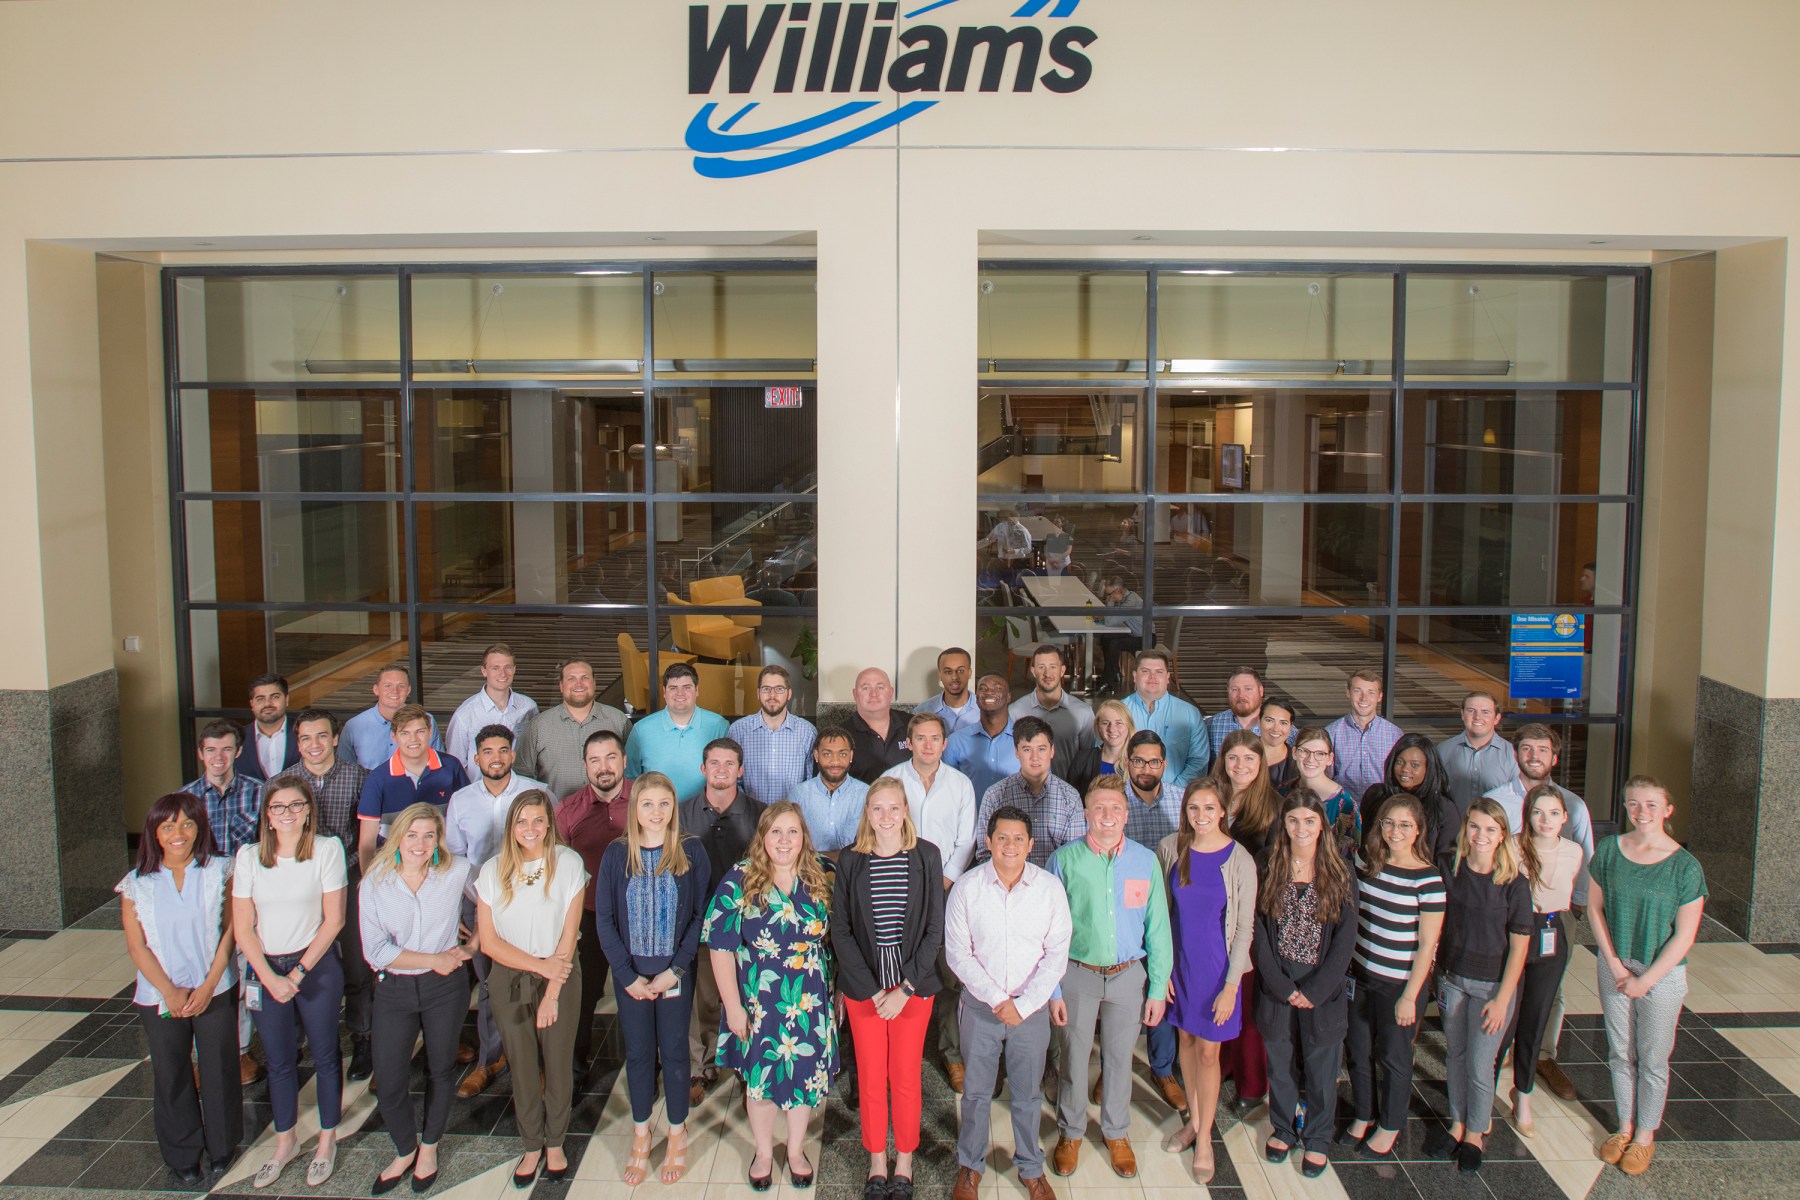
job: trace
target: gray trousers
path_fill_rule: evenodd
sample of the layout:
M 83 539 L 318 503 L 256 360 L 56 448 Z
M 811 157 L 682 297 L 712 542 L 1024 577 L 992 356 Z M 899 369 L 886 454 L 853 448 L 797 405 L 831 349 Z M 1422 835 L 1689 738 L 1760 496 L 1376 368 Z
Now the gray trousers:
M 691 1077 L 697 1078 L 703 1075 L 710 1079 L 716 1079 L 718 1072 L 716 1057 L 722 1011 L 722 1003 L 708 948 L 702 944 L 694 969 L 689 974 L 694 989 L 689 1029 L 689 1045 Z
M 1620 1125 L 1633 1124 L 1636 1130 L 1654 1131 L 1660 1127 L 1668 1092 L 1669 1062 L 1675 1040 L 1682 1002 L 1688 990 L 1684 965 L 1675 966 L 1641 999 L 1630 999 L 1618 991 L 1603 959 L 1598 962 L 1597 978 L 1609 1048 L 1609 1064 Z M 1643 974 L 1646 965 L 1632 960 L 1621 960 L 1633 975 Z
M 1088 1123 L 1088 1080 L 1091 1052 L 1098 1026 L 1103 1074 L 1100 1123 L 1105 1139 L 1125 1138 L 1129 1131 L 1129 1104 L 1133 1084 L 1132 1061 L 1143 1018 L 1148 974 L 1139 960 L 1114 975 L 1105 976 L 1071 961 L 1062 982 L 1062 998 L 1068 1008 L 1068 1021 L 1063 1030 L 1064 1045 L 1058 1075 L 1058 1117 L 1062 1136 L 1076 1140 L 1084 1136 Z
M 1005 1054 L 1014 1138 L 1013 1162 L 1022 1179 L 1042 1177 L 1044 1155 L 1038 1132 L 1042 1106 L 1041 1081 L 1051 1028 L 1047 1006 L 1036 1011 L 1017 1026 L 1007 1026 L 990 1009 L 965 994 L 959 1007 L 960 1039 L 966 1067 L 957 1150 L 959 1165 L 981 1173 L 986 1170 L 990 1139 L 991 1104 L 1001 1056 Z
M 1491 1124 L 1499 1053 L 1512 1022 L 1511 1010 L 1498 1033 L 1488 1034 L 1482 1027 L 1481 1008 L 1499 991 L 1499 981 L 1483 981 L 1446 973 L 1440 979 L 1439 998 L 1446 1043 L 1446 1078 L 1450 1118 L 1471 1133 L 1486 1135 Z
M 491 1068 L 503 1054 L 501 1030 L 494 1017 L 488 977 L 495 966 L 486 954 L 478 953 L 472 957 L 471 965 L 477 984 L 477 1025 L 478 1045 L 477 1064 Z M 465 898 L 463 902 L 463 924 L 472 931 L 476 926 L 477 917 L 475 903 Z
M 941 990 L 934 1003 L 933 1021 L 937 1028 L 937 1042 L 947 1065 L 962 1063 L 959 1022 L 959 1010 L 963 987 L 961 982 L 949 968 L 945 954 L 940 950 L 937 967 Z

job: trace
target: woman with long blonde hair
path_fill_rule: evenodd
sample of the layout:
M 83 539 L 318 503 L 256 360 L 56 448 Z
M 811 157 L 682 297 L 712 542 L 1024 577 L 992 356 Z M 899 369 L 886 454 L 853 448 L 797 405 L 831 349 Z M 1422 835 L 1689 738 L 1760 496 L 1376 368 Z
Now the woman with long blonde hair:
M 811 1187 L 815 1172 L 802 1150 L 812 1109 L 824 1100 L 838 1065 L 829 940 L 831 893 L 824 866 L 811 841 L 801 810 L 791 801 L 779 801 L 763 811 L 745 861 L 726 873 L 713 897 L 702 934 L 721 994 L 723 1027 L 717 1053 L 718 1063 L 741 1074 L 755 1147 L 748 1173 L 752 1190 L 770 1189 L 774 1171 L 773 1133 L 778 1109 L 786 1114 L 789 1180 L 795 1188 Z
M 624 836 L 611 842 L 601 856 L 595 888 L 595 915 L 598 938 L 613 973 L 634 1127 L 633 1140 L 621 1181 L 634 1186 L 648 1175 L 657 1070 L 662 1071 L 669 1132 L 660 1178 L 663 1183 L 678 1183 L 687 1169 L 686 1121 L 690 1105 L 691 1068 L 687 1038 L 694 993 L 691 976 L 699 951 L 700 931 L 711 887 L 712 865 L 699 839 L 681 834 L 679 801 L 672 781 L 660 772 L 647 772 L 632 784 Z
M 1127 744 L 1136 731 L 1134 720 L 1125 705 L 1117 699 L 1107 699 L 1094 707 L 1094 741 L 1076 754 L 1072 763 L 1058 773 L 1083 796 L 1093 779 L 1108 774 L 1124 774 L 1126 770 Z

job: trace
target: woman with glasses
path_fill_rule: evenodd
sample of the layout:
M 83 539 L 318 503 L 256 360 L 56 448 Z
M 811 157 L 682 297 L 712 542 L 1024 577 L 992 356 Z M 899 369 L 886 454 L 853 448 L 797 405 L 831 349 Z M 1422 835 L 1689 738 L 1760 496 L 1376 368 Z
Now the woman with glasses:
M 1290 797 L 1304 792 L 1314 797 L 1326 812 L 1336 846 L 1347 859 L 1353 855 L 1362 835 L 1361 822 L 1355 799 L 1333 776 L 1334 748 L 1329 732 L 1322 727 L 1308 727 L 1300 731 L 1293 751 L 1299 776 L 1290 786 L 1287 793 Z
M 339 1052 L 339 1015 L 344 993 L 344 975 L 335 942 L 344 922 L 347 874 L 343 845 L 334 837 L 317 837 L 312 787 L 305 777 L 297 773 L 278 777 L 264 791 L 258 841 L 239 848 L 233 878 L 233 922 L 237 944 L 254 976 L 245 982 L 246 1001 L 265 1050 L 276 1137 L 273 1153 L 253 1179 L 255 1189 L 269 1188 L 298 1151 L 298 1034 L 303 1028 L 314 1058 L 320 1136 L 307 1172 L 307 1185 L 317 1187 L 331 1177 L 335 1159 L 335 1131 L 341 1116 L 343 1080 Z

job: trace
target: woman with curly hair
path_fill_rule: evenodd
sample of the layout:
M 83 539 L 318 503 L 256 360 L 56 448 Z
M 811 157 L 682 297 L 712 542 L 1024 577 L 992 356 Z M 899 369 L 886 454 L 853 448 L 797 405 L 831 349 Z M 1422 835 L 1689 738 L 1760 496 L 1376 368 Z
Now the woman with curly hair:
M 802 1152 L 811 1112 L 825 1098 L 838 1062 L 828 935 L 832 889 L 823 860 L 814 849 L 798 804 L 782 800 L 763 811 L 745 861 L 726 873 L 713 897 L 702 934 L 722 999 L 724 1025 L 717 1054 L 719 1064 L 741 1074 L 755 1147 L 747 1175 L 754 1191 L 770 1190 L 774 1167 L 773 1136 L 777 1110 L 786 1114 L 789 1180 L 795 1188 L 811 1187 L 815 1171 Z

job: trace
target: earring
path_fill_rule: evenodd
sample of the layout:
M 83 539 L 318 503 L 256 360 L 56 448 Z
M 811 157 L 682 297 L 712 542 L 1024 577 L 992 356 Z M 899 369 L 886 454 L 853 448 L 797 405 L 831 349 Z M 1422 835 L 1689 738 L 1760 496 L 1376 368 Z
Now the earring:
M 439 849 L 434 848 L 432 860 L 432 865 L 435 867 L 439 862 Z
M 397 848 L 394 853 L 394 858 L 396 866 L 400 866 L 402 862 L 401 855 L 401 851 Z

